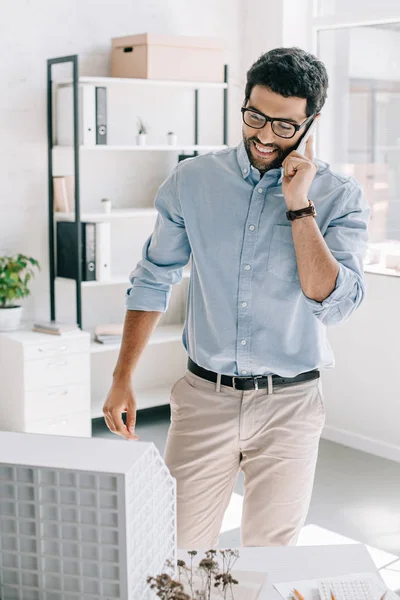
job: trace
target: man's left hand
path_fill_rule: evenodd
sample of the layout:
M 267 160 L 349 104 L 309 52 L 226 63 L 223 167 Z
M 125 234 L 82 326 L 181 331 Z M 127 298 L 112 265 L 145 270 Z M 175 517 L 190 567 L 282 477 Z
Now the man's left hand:
M 309 206 L 308 197 L 309 189 L 317 171 L 317 166 L 313 160 L 313 136 L 310 136 L 306 144 L 305 154 L 303 155 L 295 150 L 290 153 L 285 159 L 282 164 L 284 171 L 284 176 L 282 180 L 282 189 L 288 210 L 297 210 Z

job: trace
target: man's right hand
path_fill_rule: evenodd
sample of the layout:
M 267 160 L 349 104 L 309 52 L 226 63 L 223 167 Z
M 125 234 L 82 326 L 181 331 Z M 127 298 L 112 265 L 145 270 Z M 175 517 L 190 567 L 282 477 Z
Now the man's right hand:
M 136 400 L 130 380 L 124 380 L 120 381 L 114 381 L 103 407 L 103 412 L 106 423 L 111 432 L 124 437 L 129 440 L 137 440 L 138 436 L 134 432 L 136 421 Z M 126 427 L 121 416 L 123 412 L 127 412 L 126 419 Z

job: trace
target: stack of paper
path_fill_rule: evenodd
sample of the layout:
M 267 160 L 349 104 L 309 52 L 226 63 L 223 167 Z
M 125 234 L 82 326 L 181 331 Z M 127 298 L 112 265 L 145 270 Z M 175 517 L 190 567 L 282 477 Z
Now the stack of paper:
M 94 332 L 96 341 L 105 344 L 111 344 L 120 343 L 122 340 L 123 324 L 104 324 L 96 326 Z
M 399 599 L 396 595 L 388 590 L 382 580 L 373 573 L 355 573 L 343 577 L 327 578 L 316 580 L 307 580 L 295 581 L 287 583 L 273 584 L 284 600 L 291 600 L 293 596 L 293 589 L 297 589 L 305 600 L 325 600 L 325 594 L 322 598 L 320 591 L 322 587 L 331 587 L 329 586 L 321 586 L 321 583 L 342 582 L 355 582 L 361 579 L 369 584 L 369 588 L 373 591 L 371 600 L 379 600 L 387 590 L 385 600 L 391 600 L 394 598 Z M 343 600 L 338 597 L 337 600 Z

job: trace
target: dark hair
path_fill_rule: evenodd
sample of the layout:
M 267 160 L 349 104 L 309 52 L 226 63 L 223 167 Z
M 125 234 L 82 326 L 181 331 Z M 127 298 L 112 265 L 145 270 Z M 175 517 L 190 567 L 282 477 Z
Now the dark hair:
M 327 72 L 323 63 L 313 55 L 297 47 L 290 48 L 276 48 L 262 55 L 251 67 L 247 73 L 247 81 L 245 91 L 245 103 L 249 100 L 251 92 L 254 86 L 259 85 L 270 88 L 274 92 L 285 97 L 297 97 L 307 99 L 306 115 L 309 116 L 319 112 L 324 104 L 327 96 L 328 80 Z

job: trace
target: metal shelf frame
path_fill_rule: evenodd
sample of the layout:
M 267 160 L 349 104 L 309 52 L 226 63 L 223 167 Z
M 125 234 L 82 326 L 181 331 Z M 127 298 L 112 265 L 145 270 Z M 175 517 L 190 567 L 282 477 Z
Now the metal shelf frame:
M 55 291 L 56 273 L 55 250 L 55 232 L 53 178 L 54 119 L 53 106 L 53 92 L 57 82 L 52 80 L 53 66 L 63 63 L 71 63 L 72 67 L 73 107 L 73 139 L 74 171 L 74 194 L 76 238 L 78 246 L 77 251 L 76 278 L 76 322 L 82 330 L 82 278 L 81 263 L 82 259 L 81 236 L 80 174 L 79 105 L 79 75 L 78 54 L 47 59 L 47 129 L 48 151 L 48 237 L 49 259 L 50 316 L 51 321 L 56 321 L 56 296 Z M 222 88 L 223 92 L 223 144 L 228 145 L 228 65 L 224 65 L 224 82 L 226 86 Z M 194 91 L 194 145 L 198 145 L 199 135 L 199 91 L 196 87 Z M 197 156 L 199 151 L 194 151 L 193 156 Z M 187 156 L 180 156 L 180 159 L 189 157 Z

